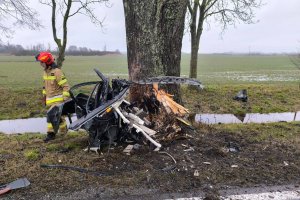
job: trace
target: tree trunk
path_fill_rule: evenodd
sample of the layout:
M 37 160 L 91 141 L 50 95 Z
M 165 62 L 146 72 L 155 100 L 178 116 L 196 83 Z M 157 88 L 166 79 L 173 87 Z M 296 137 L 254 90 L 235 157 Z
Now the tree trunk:
M 57 60 L 57 64 L 59 68 L 61 68 L 65 59 L 64 60 L 65 56 L 65 49 L 59 49 Z
M 198 52 L 199 46 L 197 42 L 196 43 L 192 43 L 191 48 L 191 52 L 190 69 L 190 73 L 189 77 L 192 78 L 197 78 L 197 70 L 198 56 Z
M 189 77 L 192 78 L 197 78 L 197 71 L 198 55 L 200 40 L 203 30 L 203 25 L 205 18 L 205 14 L 207 7 L 207 0 L 203 0 L 200 5 L 198 1 L 194 1 L 194 5 L 193 10 L 190 6 L 190 12 L 192 17 L 191 20 L 190 24 L 191 42 L 191 53 L 190 68 L 190 72 Z M 200 7 L 199 12 L 199 16 L 198 13 L 198 8 Z
M 180 70 L 181 50 L 185 16 L 187 5 L 187 1 L 179 0 L 123 0 L 124 6 L 127 41 L 127 51 L 128 63 L 129 79 L 136 81 L 148 77 L 152 77 L 165 75 L 168 76 L 180 76 Z M 146 87 L 136 86 L 131 89 L 130 95 L 131 101 L 140 101 L 143 96 Z M 179 94 L 179 86 L 172 86 L 172 94 Z

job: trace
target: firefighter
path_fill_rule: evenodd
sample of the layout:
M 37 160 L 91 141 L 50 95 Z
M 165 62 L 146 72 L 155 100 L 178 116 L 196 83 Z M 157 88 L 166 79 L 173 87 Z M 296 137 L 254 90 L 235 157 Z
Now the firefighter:
M 51 53 L 47 52 L 40 52 L 36 57 L 36 61 L 39 61 L 44 71 L 43 77 L 44 83 L 43 91 L 42 91 L 44 99 L 45 106 L 50 110 L 54 106 L 63 102 L 70 98 L 69 91 L 70 87 L 64 74 L 60 68 L 59 69 L 57 65 L 54 58 Z M 55 139 L 55 133 L 53 127 L 48 118 L 47 119 L 47 135 L 43 142 L 47 142 L 54 139 Z M 59 132 L 63 133 L 67 133 L 67 126 L 66 121 L 63 115 L 60 120 L 59 128 Z

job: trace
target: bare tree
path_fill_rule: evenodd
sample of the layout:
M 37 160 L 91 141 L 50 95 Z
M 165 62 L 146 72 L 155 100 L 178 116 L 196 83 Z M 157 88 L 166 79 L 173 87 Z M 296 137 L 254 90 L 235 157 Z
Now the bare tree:
M 254 23 L 254 19 L 255 15 L 254 11 L 256 8 L 260 8 L 262 4 L 261 0 L 188 0 L 188 8 L 190 15 L 190 20 L 189 25 L 191 37 L 191 48 L 190 71 L 189 78 L 197 78 L 197 67 L 198 53 L 200 42 L 201 34 L 202 36 L 204 22 L 208 22 L 209 19 L 213 19 L 217 22 L 221 24 L 223 32 L 227 27 L 229 25 L 234 25 L 238 22 L 243 22 L 249 24 Z
M 123 0 L 126 26 L 127 48 L 129 79 L 134 81 L 146 78 L 160 75 L 175 76 L 180 76 L 180 65 L 182 41 L 184 26 L 184 22 L 187 6 L 187 2 L 182 0 Z M 139 86 L 137 87 L 132 87 L 130 95 L 131 100 L 139 102 L 143 96 L 146 88 Z M 176 94 L 179 90 L 173 85 L 172 94 Z
M 67 38 L 68 34 L 67 30 L 68 26 L 67 24 L 69 19 L 74 16 L 78 14 L 84 15 L 90 18 L 90 19 L 94 24 L 102 26 L 103 20 L 101 20 L 95 15 L 93 6 L 97 4 L 106 3 L 110 0 L 38 0 L 43 4 L 50 6 L 52 10 L 52 19 L 51 17 L 52 25 L 53 37 L 58 49 L 58 54 L 57 63 L 59 67 L 62 67 L 64 61 L 67 42 Z M 56 14 L 59 12 L 62 16 L 62 39 L 58 37 L 57 26 L 57 18 Z
M 38 19 L 37 18 L 37 12 L 32 9 L 28 6 L 28 1 L 26 0 L 0 0 L 0 31 L 2 36 L 6 36 L 6 37 L 10 36 L 13 32 L 13 28 L 2 22 L 5 21 L 12 21 L 13 26 L 22 26 L 27 27 L 31 29 L 37 29 L 41 27 L 41 25 Z M 0 40 L 1 42 L 1 37 Z

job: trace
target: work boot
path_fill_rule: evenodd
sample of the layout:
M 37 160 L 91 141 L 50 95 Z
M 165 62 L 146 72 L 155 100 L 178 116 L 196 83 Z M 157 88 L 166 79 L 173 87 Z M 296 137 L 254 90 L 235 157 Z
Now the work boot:
M 54 140 L 55 138 L 55 134 L 52 132 L 48 132 L 46 138 L 44 140 L 45 144 L 46 143 L 51 140 Z

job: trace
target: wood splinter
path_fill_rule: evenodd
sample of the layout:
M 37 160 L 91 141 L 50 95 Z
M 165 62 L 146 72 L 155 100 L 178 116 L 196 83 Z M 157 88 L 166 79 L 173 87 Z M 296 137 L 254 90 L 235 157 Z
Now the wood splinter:
M 167 112 L 167 113 L 171 113 L 171 112 L 178 115 L 184 115 L 188 113 L 189 113 L 188 109 L 187 109 L 174 101 L 172 97 L 174 96 L 170 94 L 161 89 L 159 91 L 158 87 L 158 83 L 154 83 L 153 86 L 153 90 L 155 94 L 157 100 L 163 105 Z

